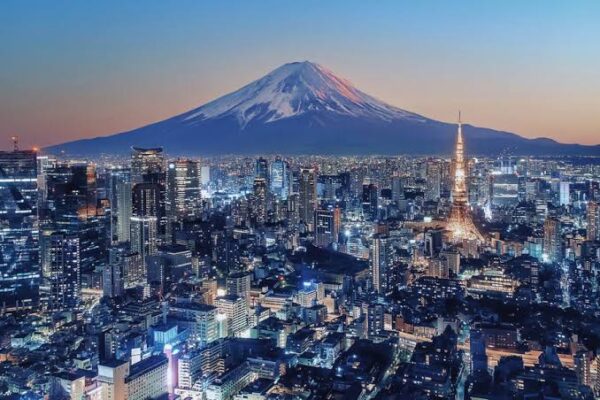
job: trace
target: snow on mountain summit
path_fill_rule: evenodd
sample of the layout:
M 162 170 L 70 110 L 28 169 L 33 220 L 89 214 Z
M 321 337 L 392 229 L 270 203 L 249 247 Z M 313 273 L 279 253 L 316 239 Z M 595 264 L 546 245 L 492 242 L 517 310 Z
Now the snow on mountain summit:
M 235 117 L 242 128 L 252 121 L 267 123 L 311 112 L 330 112 L 343 115 L 389 121 L 408 118 L 418 120 L 425 118 L 389 105 L 376 99 L 357 89 L 348 81 L 338 77 L 331 71 L 316 63 L 305 61 L 285 64 L 259 79 L 230 94 L 225 95 L 181 116 L 184 122 L 193 124 L 194 122 L 231 116 Z

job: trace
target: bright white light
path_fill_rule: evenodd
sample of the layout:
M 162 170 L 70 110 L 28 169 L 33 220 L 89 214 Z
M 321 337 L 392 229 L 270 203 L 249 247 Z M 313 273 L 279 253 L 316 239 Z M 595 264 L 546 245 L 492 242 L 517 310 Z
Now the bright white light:
M 217 297 L 221 297 L 226 295 L 226 290 L 221 288 L 220 288 L 218 289 L 217 290 Z
M 220 322 L 225 320 L 227 319 L 227 315 L 225 314 L 217 314 L 216 316 L 216 320 Z

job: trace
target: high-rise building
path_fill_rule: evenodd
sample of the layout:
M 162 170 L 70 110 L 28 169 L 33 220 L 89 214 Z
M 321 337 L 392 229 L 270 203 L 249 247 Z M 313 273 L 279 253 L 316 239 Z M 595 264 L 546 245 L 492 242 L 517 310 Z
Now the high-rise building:
M 145 182 L 156 181 L 156 176 L 164 175 L 164 164 L 165 162 L 162 148 L 146 148 L 132 147 L 131 172 L 131 180 L 133 185 Z
M 37 302 L 40 272 L 39 259 L 39 234 L 37 170 L 36 153 L 32 151 L 14 151 L 12 152 L 0 152 L 0 219 L 0 289 L 0 307 L 29 306 Z
M 440 252 L 440 257 L 444 270 L 443 277 L 455 277 L 459 275 L 460 269 L 460 253 L 455 249 L 446 249 Z
M 255 178 L 253 185 L 253 190 L 251 206 L 251 215 L 253 222 L 260 225 L 265 223 L 267 219 L 267 198 L 268 194 L 267 187 L 267 181 L 263 178 Z
M 398 201 L 404 198 L 404 190 L 403 179 L 401 176 L 395 175 L 392 178 L 392 200 L 397 202 Z
M 139 216 L 155 216 L 157 219 L 157 235 L 160 239 L 164 239 L 166 234 L 167 221 L 166 208 L 166 184 L 165 161 L 162 152 L 162 148 L 156 148 L 146 149 L 134 147 L 132 152 L 131 169 L 131 180 L 133 189 L 132 203 L 133 215 Z
M 142 264 L 145 270 L 146 260 L 147 256 L 155 254 L 157 249 L 158 243 L 157 227 L 158 221 L 155 216 L 142 216 L 134 215 L 131 219 L 131 251 L 140 255 Z
M 81 272 L 90 273 L 105 263 L 107 256 L 107 241 L 109 237 L 110 221 L 104 207 L 99 207 L 95 164 L 77 162 L 73 164 L 59 164 L 54 168 L 47 171 L 47 198 L 40 211 L 44 229 L 52 231 L 62 231 L 79 237 Z
M 149 216 L 156 217 L 158 220 L 161 216 L 161 191 L 162 189 L 160 185 L 155 183 L 140 183 L 133 186 L 132 201 L 132 215 L 140 217 L 142 216 L 151 217 Z
M 162 214 L 161 207 L 161 186 L 155 183 L 139 183 L 134 186 L 133 193 L 133 209 L 132 216 L 130 220 L 130 238 L 131 250 L 140 254 L 144 267 L 146 256 L 154 254 L 159 244 L 160 226 L 159 226 Z
M 215 305 L 217 308 L 218 314 L 226 316 L 227 321 L 227 331 L 229 336 L 235 336 L 248 328 L 248 305 L 245 298 L 237 296 L 227 296 L 218 297 L 215 301 Z
M 508 207 L 515 206 L 519 200 L 519 177 L 515 174 L 500 174 L 496 175 L 493 175 L 491 187 L 492 205 L 496 207 Z
M 600 205 L 598 201 L 592 200 L 587 203 L 587 212 L 586 216 L 587 226 L 587 239 L 592 241 L 596 240 L 600 240 Z
M 111 298 L 122 296 L 124 293 L 124 276 L 123 263 L 119 262 L 114 263 L 109 263 L 103 267 L 103 296 Z
M 217 330 L 217 308 L 211 305 L 195 303 L 177 303 L 170 306 L 169 312 L 171 317 L 176 321 L 189 328 L 191 338 L 196 341 L 200 347 L 205 346 L 219 338 Z
M 251 272 L 235 272 L 228 275 L 226 279 L 226 286 L 227 294 L 231 296 L 241 297 L 247 299 L 251 287 L 252 277 L 253 276 Z
M 372 183 L 363 185 L 362 201 L 363 213 L 364 217 L 370 220 L 376 220 L 378 216 L 378 203 L 379 193 L 378 188 L 375 184 Z
M 561 181 L 559 185 L 559 202 L 560 206 L 566 206 L 570 205 L 570 184 L 569 182 Z
M 580 350 L 575 354 L 573 355 L 575 370 L 579 384 L 583 385 L 592 386 L 592 371 L 593 355 L 591 352 L 584 350 Z
M 551 262 L 558 262 L 562 261 L 562 250 L 561 229 L 561 225 L 559 220 L 553 217 L 548 217 L 544 223 L 544 236 L 543 247 L 544 257 Z
M 319 247 L 327 247 L 334 243 L 337 243 L 340 231 L 341 223 L 341 213 L 340 208 L 334 207 L 326 210 L 320 209 L 315 212 L 315 244 Z
M 426 181 L 425 196 L 425 200 L 430 201 L 439 201 L 441 194 L 441 180 L 442 176 L 441 163 L 434 161 L 429 161 L 426 166 Z
M 278 157 L 276 160 L 271 163 L 270 170 L 270 180 L 269 178 L 270 188 L 271 192 L 281 200 L 286 200 L 288 196 L 289 192 L 289 166 L 285 161 Z
M 195 218 L 199 216 L 201 210 L 200 183 L 200 175 L 199 162 L 187 159 L 178 159 L 168 163 L 167 174 L 167 188 L 166 211 L 170 224 L 188 218 Z
M 267 181 L 268 183 L 269 175 L 269 165 L 268 160 L 262 157 L 261 157 L 257 159 L 256 163 L 255 178 L 264 179 L 266 183 Z
M 222 355 L 222 344 L 219 342 L 215 342 L 200 349 L 196 349 L 187 353 L 178 358 L 178 375 L 180 388 L 192 388 L 194 384 L 202 375 L 206 375 L 223 372 L 224 366 Z
M 114 169 L 109 172 L 109 198 L 111 210 L 111 244 L 128 242 L 130 239 L 130 221 L 132 213 L 132 196 L 131 173 L 130 169 Z
M 466 179 L 467 174 L 464 156 L 464 149 L 461 120 L 459 115 L 458 129 L 455 152 L 453 161 L 454 167 L 454 182 L 452 192 L 452 206 L 450 216 L 448 220 L 447 228 L 450 232 L 452 236 L 452 240 L 456 242 L 466 239 L 483 241 L 483 237 L 474 224 L 468 206 Z
M 299 201 L 298 208 L 300 221 L 306 224 L 311 233 L 314 229 L 314 213 L 317 208 L 318 203 L 317 196 L 317 176 L 315 168 L 301 168 L 299 176 Z
M 81 280 L 80 255 L 80 246 L 79 237 L 75 234 L 63 232 L 53 232 L 45 231 L 42 236 L 41 243 L 42 283 L 40 290 L 46 301 L 48 310 L 54 311 L 71 310 L 77 307 L 80 302 Z
M 367 329 L 367 333 L 369 337 L 378 335 L 383 332 L 385 327 L 384 318 L 385 310 L 383 304 L 369 304 L 366 309 Z
M 387 293 L 390 288 L 389 285 L 389 274 L 393 261 L 393 248 L 391 240 L 388 236 L 380 235 L 376 235 L 371 239 L 370 260 L 371 272 L 374 290 L 381 294 Z
M 211 170 L 209 165 L 203 165 L 202 167 L 201 165 L 200 175 L 201 185 L 203 186 L 207 186 L 210 182 L 211 174 Z
M 123 245 L 114 246 L 109 249 L 109 255 L 108 264 L 112 268 L 116 268 L 117 272 L 112 272 L 114 279 L 118 279 L 118 274 L 120 274 L 122 279 L 122 283 L 125 288 L 133 287 L 146 282 L 145 269 L 145 265 L 142 264 L 141 255 L 137 252 L 132 252 L 130 244 L 121 244 Z M 113 284 L 121 286 L 121 282 L 115 280 Z M 119 293 L 118 289 L 114 289 Z M 113 294 L 116 296 L 120 294 Z

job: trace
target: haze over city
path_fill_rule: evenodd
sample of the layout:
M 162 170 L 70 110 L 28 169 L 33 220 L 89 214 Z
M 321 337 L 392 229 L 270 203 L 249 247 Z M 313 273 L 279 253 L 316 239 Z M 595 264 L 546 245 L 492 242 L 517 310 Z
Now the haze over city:
M 180 2 L 177 8 L 159 1 L 135 2 L 108 1 L 95 3 L 3 1 L 0 7 L 0 116 L 1 148 L 10 148 L 9 136 L 18 135 L 23 146 L 45 146 L 77 139 L 122 132 L 187 111 L 242 86 L 286 62 L 309 60 L 325 65 L 366 92 L 390 104 L 440 121 L 455 122 L 457 109 L 462 108 L 473 125 L 514 132 L 526 137 L 549 137 L 565 143 L 599 144 L 600 122 L 596 115 L 600 105 L 600 25 L 600 3 L 592 1 L 564 2 L 493 2 L 459 1 L 454 2 L 386 1 L 373 4 L 349 1 L 314 2 Z

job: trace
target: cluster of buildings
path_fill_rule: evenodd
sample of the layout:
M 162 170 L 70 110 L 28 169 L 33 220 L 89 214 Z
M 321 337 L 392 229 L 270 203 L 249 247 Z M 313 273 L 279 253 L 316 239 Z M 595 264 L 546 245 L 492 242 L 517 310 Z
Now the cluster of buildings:
M 68 159 L 21 150 L 0 152 L 0 397 L 12 399 L 134 400 L 151 399 L 230 400 L 254 399 L 594 399 L 600 392 L 600 162 L 592 158 L 518 158 L 505 153 L 495 159 L 466 157 L 460 125 L 453 157 L 329 157 L 325 156 L 170 158 L 159 148 L 133 148 L 130 157 L 103 156 L 96 161 Z

